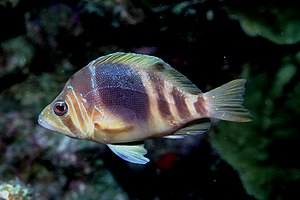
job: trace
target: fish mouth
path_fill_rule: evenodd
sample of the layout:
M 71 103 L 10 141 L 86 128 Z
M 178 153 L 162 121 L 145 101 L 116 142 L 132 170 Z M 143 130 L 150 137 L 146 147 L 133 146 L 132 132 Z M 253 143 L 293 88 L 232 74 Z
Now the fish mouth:
M 40 116 L 39 114 L 38 120 L 38 124 L 43 127 L 47 129 L 55 131 L 52 126 L 49 125 L 49 124 L 42 120 L 41 114 Z

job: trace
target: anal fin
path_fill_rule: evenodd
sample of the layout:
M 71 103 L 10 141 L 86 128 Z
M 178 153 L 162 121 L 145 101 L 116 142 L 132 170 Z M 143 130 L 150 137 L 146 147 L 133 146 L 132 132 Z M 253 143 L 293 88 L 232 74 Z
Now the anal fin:
M 201 119 L 197 120 L 196 120 L 184 126 L 177 130 L 172 134 L 170 135 L 164 136 L 164 138 L 171 139 L 180 139 L 185 137 L 185 136 L 202 134 L 208 130 L 210 129 L 211 123 L 210 119 L 206 118 Z

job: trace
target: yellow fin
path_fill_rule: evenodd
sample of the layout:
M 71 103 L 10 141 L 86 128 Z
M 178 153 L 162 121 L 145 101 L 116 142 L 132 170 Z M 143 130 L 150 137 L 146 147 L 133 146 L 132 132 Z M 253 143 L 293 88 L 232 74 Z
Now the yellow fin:
M 161 59 L 153 56 L 141 54 L 129 53 L 118 52 L 116 53 L 110 54 L 99 58 L 92 62 L 91 64 L 96 66 L 105 63 L 114 63 L 123 64 L 135 68 L 139 70 L 152 70 L 157 73 L 161 75 L 169 81 L 180 88 L 184 91 L 194 94 L 199 94 L 203 92 L 197 87 L 189 80 L 187 78 Z
M 205 98 L 208 103 L 208 107 L 209 117 L 211 117 L 223 120 L 233 121 L 240 122 L 247 122 L 252 121 L 251 116 L 247 109 L 243 107 L 242 103 L 243 103 L 244 99 L 245 87 L 246 79 L 237 79 L 230 82 L 203 94 Z
M 95 129 L 98 131 L 102 131 L 108 133 L 116 133 L 125 132 L 129 131 L 133 129 L 133 126 L 129 126 L 123 123 L 115 121 L 116 122 L 111 122 L 109 125 L 105 124 L 97 123 L 99 122 L 95 123 L 94 122 Z
M 125 132 L 130 130 L 133 129 L 133 125 L 125 121 L 121 118 L 113 115 L 113 111 L 103 110 L 101 110 L 101 113 L 97 108 L 95 113 L 94 120 L 94 126 L 96 130 L 102 131 L 108 133 L 112 133 Z M 134 115 L 133 117 L 131 113 L 124 111 L 124 116 L 123 116 L 126 120 L 126 118 L 130 119 L 134 119 Z

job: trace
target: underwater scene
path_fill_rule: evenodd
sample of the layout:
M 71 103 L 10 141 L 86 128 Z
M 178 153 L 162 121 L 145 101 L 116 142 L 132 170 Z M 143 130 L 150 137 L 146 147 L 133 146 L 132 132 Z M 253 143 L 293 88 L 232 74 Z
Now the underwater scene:
M 300 199 L 300 125 L 300 72 L 300 7 L 296 1 L 204 0 L 40 0 L 0 0 L 0 200 L 202 200 L 226 199 L 237 200 L 275 200 Z

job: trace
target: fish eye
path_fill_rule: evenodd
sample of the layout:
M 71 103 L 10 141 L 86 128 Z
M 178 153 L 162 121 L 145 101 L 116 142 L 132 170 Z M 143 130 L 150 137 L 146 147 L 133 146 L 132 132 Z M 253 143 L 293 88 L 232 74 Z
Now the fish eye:
M 53 111 L 57 116 L 61 116 L 65 114 L 66 112 L 67 114 L 68 108 L 68 107 L 66 103 L 62 101 L 58 101 L 54 103 L 53 107 Z

